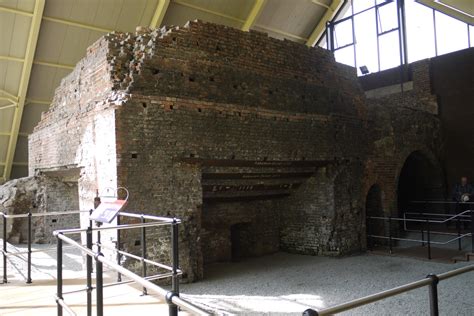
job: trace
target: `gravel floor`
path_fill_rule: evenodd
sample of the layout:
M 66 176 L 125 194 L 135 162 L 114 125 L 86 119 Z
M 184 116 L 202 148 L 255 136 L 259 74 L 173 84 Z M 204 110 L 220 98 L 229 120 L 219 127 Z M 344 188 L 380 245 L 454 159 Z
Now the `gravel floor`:
M 468 264 L 467 263 L 445 264 L 405 258 L 371 255 L 363 255 L 339 258 L 316 257 L 278 253 L 273 255 L 248 260 L 236 263 L 216 264 L 207 267 L 206 280 L 198 283 L 182 285 L 181 290 L 188 297 L 201 305 L 222 315 L 300 315 L 307 308 L 323 308 L 371 294 L 423 278 L 430 273 L 442 273 Z M 441 282 L 439 287 L 440 315 L 474 315 L 474 272 Z M 428 288 L 422 288 L 387 300 L 375 303 L 344 313 L 342 315 L 429 315 Z
M 375 255 L 361 255 L 342 258 L 334 258 L 307 256 L 278 253 L 273 255 L 251 259 L 236 263 L 213 264 L 206 268 L 205 280 L 197 283 L 181 285 L 182 296 L 189 298 L 193 302 L 220 315 L 299 315 L 307 308 L 323 308 L 384 290 L 423 278 L 430 273 L 441 273 L 469 264 L 467 263 L 448 264 L 404 258 Z M 474 315 L 474 272 L 441 282 L 439 287 L 441 315 Z M 429 315 L 428 288 L 423 288 L 384 301 L 371 304 L 348 312 L 342 315 Z M 33 254 L 32 279 L 54 279 L 56 271 L 56 252 Z M 65 270 L 65 277 L 72 278 L 82 271 L 82 257 L 77 250 L 69 249 L 64 252 Z M 26 269 L 25 255 L 21 258 L 13 257 L 9 260 L 9 282 L 22 283 Z M 10 245 L 9 251 L 24 251 L 27 247 Z M 45 248 L 45 245 L 34 245 L 33 249 Z

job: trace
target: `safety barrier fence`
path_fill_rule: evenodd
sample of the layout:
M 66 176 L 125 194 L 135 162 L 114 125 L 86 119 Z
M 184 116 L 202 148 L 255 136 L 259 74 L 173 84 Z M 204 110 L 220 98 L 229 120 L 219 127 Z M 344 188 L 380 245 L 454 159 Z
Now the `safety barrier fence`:
M 49 248 L 36 250 L 31 250 L 32 242 L 32 219 L 35 217 L 44 217 L 79 214 L 84 213 L 89 213 L 90 211 L 71 210 L 71 211 L 37 213 L 7 214 L 0 211 L 0 215 L 3 219 L 2 232 L 2 249 L 1 249 L 3 260 L 3 284 L 7 284 L 8 280 L 7 274 L 8 270 L 7 259 L 10 257 L 15 256 L 21 259 L 23 255 L 27 254 L 27 266 L 26 283 L 28 284 L 32 283 L 31 271 L 32 259 L 32 253 L 39 252 L 45 252 L 52 251 L 56 249 L 54 246 Z M 7 234 L 8 220 L 18 219 L 21 218 L 27 218 L 27 251 L 20 251 L 10 252 L 8 251 Z
M 135 282 L 141 285 L 145 295 L 149 291 L 166 300 L 169 305 L 169 316 L 178 316 L 178 307 L 197 315 L 209 315 L 208 313 L 179 296 L 179 276 L 181 272 L 178 267 L 179 263 L 178 250 L 178 227 L 180 220 L 176 219 L 124 212 L 119 212 L 117 225 L 101 227 L 92 227 L 92 225 L 85 229 L 70 229 L 60 230 L 53 232 L 57 239 L 57 292 L 56 296 L 57 308 L 57 315 L 62 316 L 64 311 L 71 315 L 77 315 L 67 304 L 63 295 L 85 291 L 87 296 L 87 316 L 92 315 L 92 291 L 96 290 L 96 316 L 104 316 L 104 302 L 103 291 L 105 287 Z M 68 292 L 63 292 L 63 242 L 79 250 L 86 255 L 86 288 Z M 171 266 L 160 263 L 147 259 L 146 246 L 146 228 L 162 227 L 171 225 Z M 120 231 L 130 229 L 141 229 L 142 256 L 131 254 L 120 249 L 120 240 L 117 241 L 115 249 L 100 242 L 100 232 L 110 230 L 117 231 L 119 237 Z M 120 265 L 122 255 L 142 262 L 142 277 Z M 103 277 L 103 265 L 117 273 L 117 282 L 104 284 Z M 171 278 L 171 290 L 167 290 L 149 281 L 163 278 Z M 101 252 L 102 248 L 107 248 L 116 253 L 117 263 L 107 259 Z M 152 265 L 167 272 L 147 277 L 147 265 Z M 82 233 L 86 233 L 86 246 L 85 246 L 67 236 Z M 120 218 L 124 217 L 139 218 L 141 222 L 134 224 L 120 224 Z M 95 263 L 96 280 L 95 287 L 92 286 L 92 271 L 93 259 Z M 97 242 L 93 243 L 93 232 L 97 232 Z M 124 282 L 121 276 L 126 276 L 129 280 Z M 95 244 L 96 251 L 92 250 Z
M 336 314 L 347 311 L 375 302 L 402 294 L 426 286 L 430 287 L 429 288 L 430 316 L 439 316 L 438 291 L 438 282 L 466 273 L 474 271 L 474 265 L 470 265 L 461 268 L 437 275 L 435 274 L 429 274 L 426 278 L 374 294 L 357 299 L 320 310 L 308 309 L 303 312 L 303 316 L 319 316 Z
M 445 214 L 436 214 L 436 216 L 443 217 L 447 217 L 444 219 L 433 219 L 434 215 L 431 213 L 405 213 L 403 218 L 393 217 L 388 217 L 368 216 L 366 219 L 380 221 L 388 224 L 388 229 L 384 229 L 385 233 L 384 237 L 383 235 L 367 234 L 369 249 L 373 244 L 373 240 L 376 239 L 388 240 L 389 252 L 393 254 L 393 247 L 394 241 L 404 241 L 408 242 L 421 243 L 422 246 L 427 246 L 427 253 L 428 259 L 432 259 L 431 252 L 431 245 L 446 245 L 457 241 L 459 250 L 463 249 L 461 243 L 464 238 L 471 237 L 471 252 L 474 252 L 474 211 L 470 210 L 465 211 L 455 215 Z M 398 237 L 392 230 L 393 223 L 399 223 L 403 224 L 404 229 L 408 231 L 418 231 L 421 235 L 421 239 L 406 238 Z M 432 224 L 447 224 L 453 222 L 457 224 L 457 233 L 442 232 L 433 230 Z M 431 236 L 435 234 L 442 235 L 455 235 L 455 237 L 446 241 L 433 241 Z M 470 232 L 466 233 L 461 233 L 460 223 L 470 223 Z M 421 226 L 419 230 L 407 230 L 407 223 L 417 223 Z M 408 218 L 407 215 L 410 216 L 415 216 L 415 218 Z
M 96 290 L 96 315 L 103 315 L 103 288 L 131 283 L 137 283 L 143 286 L 143 294 L 148 294 L 148 290 L 165 299 L 169 306 L 169 315 L 176 316 L 179 307 L 196 315 L 209 315 L 208 312 L 179 297 L 179 276 L 183 273 L 178 267 L 178 226 L 181 220 L 177 219 L 126 212 L 119 212 L 116 218 L 118 224 L 109 226 L 93 227 L 93 222 L 89 220 L 89 227 L 82 229 L 77 228 L 58 230 L 54 232 L 58 244 L 44 249 L 32 250 L 32 218 L 37 217 L 57 216 L 86 213 L 91 215 L 91 211 L 73 211 L 38 213 L 10 214 L 0 213 L 3 220 L 3 245 L 2 249 L 3 261 L 3 284 L 7 284 L 8 266 L 7 261 L 9 257 L 14 256 L 21 258 L 26 255 L 27 266 L 26 283 L 32 283 L 31 269 L 32 265 L 32 253 L 41 252 L 57 251 L 57 292 L 56 296 L 57 308 L 57 315 L 63 315 L 63 311 L 71 315 L 77 314 L 68 306 L 64 299 L 64 295 L 82 292 L 86 292 L 87 306 L 87 316 L 92 315 L 92 292 Z M 72 290 L 67 292 L 63 291 L 63 251 L 68 248 L 79 249 L 86 257 L 86 286 L 81 289 Z M 171 266 L 147 259 L 147 228 L 165 227 L 171 227 Z M 24 218 L 28 220 L 27 245 L 27 251 L 8 251 L 7 230 L 9 220 Z M 121 249 L 121 230 L 140 229 L 141 255 L 129 253 Z M 120 265 L 124 257 L 139 261 L 141 265 L 141 276 Z M 115 231 L 117 239 L 114 246 L 108 245 L 101 242 L 101 234 L 105 231 Z M 104 284 L 103 271 L 104 265 L 117 273 L 117 282 Z M 171 278 L 171 290 L 168 291 L 150 281 Z M 116 262 L 106 259 L 102 252 L 102 248 L 115 254 Z M 70 235 L 85 234 L 86 240 L 85 245 L 70 237 Z M 139 219 L 138 223 L 121 225 L 120 223 L 124 218 Z M 150 265 L 163 272 L 152 275 L 147 274 Z M 96 280 L 94 287 L 92 283 L 93 260 L 95 260 L 95 268 Z M 97 240 L 93 243 L 93 234 Z M 122 276 L 127 276 L 126 280 L 122 280 Z

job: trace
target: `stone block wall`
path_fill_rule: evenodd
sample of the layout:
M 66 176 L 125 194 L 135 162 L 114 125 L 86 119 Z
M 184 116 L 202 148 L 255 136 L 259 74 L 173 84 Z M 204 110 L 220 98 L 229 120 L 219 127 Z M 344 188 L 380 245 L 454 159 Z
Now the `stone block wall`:
M 59 178 L 42 175 L 38 176 L 13 180 L 0 187 L 0 212 L 10 215 L 21 214 L 75 211 L 79 210 L 78 184 L 73 182 L 66 182 Z M 53 232 L 58 229 L 77 228 L 80 224 L 79 222 L 80 218 L 79 214 L 67 214 L 63 215 L 37 216 L 32 217 L 32 242 L 37 243 L 55 243 Z M 15 243 L 26 243 L 28 236 L 28 220 L 24 218 L 7 219 L 7 237 L 10 242 Z

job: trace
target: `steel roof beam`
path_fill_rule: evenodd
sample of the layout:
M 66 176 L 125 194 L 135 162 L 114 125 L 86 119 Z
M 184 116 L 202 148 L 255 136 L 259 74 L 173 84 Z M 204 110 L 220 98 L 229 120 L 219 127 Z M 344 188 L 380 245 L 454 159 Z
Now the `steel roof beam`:
M 170 3 L 170 0 L 158 0 L 158 3 L 154 14 L 150 23 L 150 28 L 155 28 L 160 27 L 164 18 Z
M 414 0 L 417 2 L 447 15 L 468 24 L 472 26 L 474 25 L 474 17 L 468 13 L 449 6 L 438 1 L 430 0 Z
M 331 4 L 327 10 L 326 11 L 324 15 L 318 23 L 306 42 L 306 45 L 310 47 L 314 46 L 325 31 L 326 29 L 326 22 L 331 21 L 342 6 L 344 2 L 343 0 L 333 0 Z
M 60 68 L 65 69 L 72 70 L 76 67 L 73 65 L 69 65 L 65 64 L 48 62 L 44 61 L 35 60 L 34 59 L 33 64 L 46 66 L 49 67 Z M 4 60 L 18 62 L 23 63 L 25 59 L 11 56 L 0 56 L 0 60 Z
M 249 31 L 250 29 L 255 23 L 259 16 L 262 12 L 265 6 L 266 2 L 266 0 L 256 0 L 250 12 L 241 29 L 244 31 Z
M 26 98 L 32 67 L 41 25 L 41 23 L 45 5 L 45 0 L 36 0 L 28 38 L 25 56 L 25 60 L 23 64 L 18 96 L 18 105 L 15 110 L 11 132 L 10 139 L 8 146 L 3 178 L 5 179 L 9 179 L 11 175 L 13 160 L 18 139 L 18 136 Z
M 0 10 L 1 12 L 5 12 L 17 14 L 32 17 L 33 15 L 33 13 L 26 11 L 20 10 L 15 8 L 11 8 L 2 6 L 0 6 Z
M 95 26 L 88 24 L 83 23 L 64 19 L 51 17 L 45 17 L 47 16 L 43 17 L 43 20 L 57 23 L 72 26 L 95 31 L 107 33 L 113 32 L 115 30 Z

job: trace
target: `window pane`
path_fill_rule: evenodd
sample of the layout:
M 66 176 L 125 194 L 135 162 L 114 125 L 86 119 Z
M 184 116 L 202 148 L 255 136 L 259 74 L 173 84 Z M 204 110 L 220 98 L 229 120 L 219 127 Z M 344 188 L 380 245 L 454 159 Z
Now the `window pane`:
M 438 55 L 444 54 L 455 51 L 463 49 L 468 47 L 468 37 L 466 23 L 457 20 L 437 11 L 436 12 L 436 25 L 437 39 Z
M 433 13 L 432 9 L 414 2 L 414 0 L 409 0 L 405 2 L 406 6 L 406 17 L 407 37 L 408 59 L 408 63 L 434 56 L 435 54 L 434 36 Z
M 383 35 L 379 37 L 380 53 L 380 64 L 381 70 L 383 70 L 396 67 L 400 65 L 399 40 L 398 31 L 394 31 Z
M 474 26 L 469 26 L 470 42 L 470 47 L 474 47 Z
M 381 33 L 398 27 L 398 23 L 397 10 L 396 2 L 395 1 L 393 2 L 382 6 L 378 8 L 379 15 L 378 17 L 379 29 L 379 33 Z
M 334 26 L 334 47 L 336 48 L 344 46 L 350 44 L 352 44 L 353 41 L 352 36 L 352 22 L 350 19 L 339 23 Z
M 374 6 L 375 5 L 375 1 L 373 0 L 353 0 L 353 3 L 354 13 L 357 13 L 364 10 Z
M 354 60 L 353 47 L 352 45 L 345 48 L 335 51 L 335 57 L 336 61 L 344 64 L 349 65 L 354 67 Z
M 355 16 L 354 19 L 356 46 L 357 68 L 361 66 L 366 66 L 372 72 L 378 72 L 377 52 L 376 39 L 375 14 L 375 9 L 373 9 Z M 359 75 L 361 75 L 359 68 L 358 70 Z

